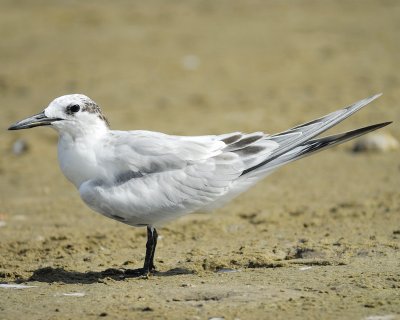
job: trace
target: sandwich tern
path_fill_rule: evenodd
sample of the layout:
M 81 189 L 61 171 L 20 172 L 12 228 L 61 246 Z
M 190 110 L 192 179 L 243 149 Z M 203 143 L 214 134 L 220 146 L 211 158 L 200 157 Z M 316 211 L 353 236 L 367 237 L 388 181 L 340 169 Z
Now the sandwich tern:
M 111 130 L 108 121 L 97 104 L 87 96 L 80 94 L 71 94 L 56 98 L 40 113 L 13 124 L 8 130 L 25 129 L 40 126 L 50 126 L 59 132 L 58 153 L 60 168 L 67 179 L 73 183 L 78 190 L 83 201 L 93 210 L 111 218 L 132 226 L 147 227 L 147 239 L 144 266 L 136 272 L 141 275 L 147 275 L 155 270 L 154 257 L 158 237 L 156 228 L 168 221 L 196 211 L 212 210 L 228 202 L 266 176 L 283 165 L 388 125 L 390 122 L 376 124 L 340 134 L 319 138 L 315 137 L 345 119 L 381 95 L 379 94 L 359 101 L 343 109 L 336 111 L 325 116 L 282 132 L 270 135 L 260 132 L 248 134 L 237 132 L 219 135 L 195 136 L 177 136 L 143 130 L 127 131 Z

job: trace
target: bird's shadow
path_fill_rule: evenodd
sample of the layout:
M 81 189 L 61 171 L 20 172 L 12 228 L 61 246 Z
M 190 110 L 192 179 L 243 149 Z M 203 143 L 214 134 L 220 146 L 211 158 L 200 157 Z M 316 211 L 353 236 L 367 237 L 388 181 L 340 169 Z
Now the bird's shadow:
M 116 281 L 122 281 L 129 278 L 139 278 L 143 277 L 142 269 L 126 269 L 128 270 L 110 268 L 100 272 L 90 271 L 86 272 L 70 271 L 60 268 L 45 267 L 35 270 L 30 278 L 18 281 L 19 282 L 25 282 L 34 281 L 51 283 L 56 282 L 67 284 L 87 284 L 100 283 L 104 282 L 108 279 L 112 279 Z M 180 268 L 175 268 L 164 272 L 157 271 L 152 274 L 155 276 L 174 276 L 188 274 L 193 274 L 193 271 Z

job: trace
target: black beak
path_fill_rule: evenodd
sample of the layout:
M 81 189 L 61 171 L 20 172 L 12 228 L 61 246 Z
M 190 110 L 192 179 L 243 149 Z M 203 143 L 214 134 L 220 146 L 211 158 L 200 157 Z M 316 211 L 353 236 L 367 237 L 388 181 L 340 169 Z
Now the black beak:
M 26 129 L 35 127 L 40 126 L 45 126 L 50 125 L 55 121 L 63 120 L 64 119 L 56 118 L 50 118 L 45 115 L 43 110 L 43 112 L 20 121 L 14 124 L 7 129 L 10 130 L 15 130 Z

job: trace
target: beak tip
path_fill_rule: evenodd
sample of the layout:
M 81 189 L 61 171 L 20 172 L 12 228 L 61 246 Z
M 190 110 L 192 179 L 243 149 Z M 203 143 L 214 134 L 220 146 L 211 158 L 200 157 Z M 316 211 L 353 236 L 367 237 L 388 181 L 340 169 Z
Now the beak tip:
M 47 126 L 52 124 L 52 122 L 61 120 L 63 119 L 57 118 L 50 118 L 46 116 L 44 112 L 40 113 L 15 123 L 8 128 L 8 130 L 16 130 L 27 129 L 39 126 Z

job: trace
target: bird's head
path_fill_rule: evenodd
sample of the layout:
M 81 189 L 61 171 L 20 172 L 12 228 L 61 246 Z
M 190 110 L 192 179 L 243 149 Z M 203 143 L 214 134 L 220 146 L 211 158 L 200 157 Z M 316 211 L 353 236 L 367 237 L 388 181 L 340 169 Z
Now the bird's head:
M 72 94 L 59 97 L 54 100 L 40 113 L 20 121 L 14 124 L 7 129 L 14 130 L 26 129 L 41 126 L 50 126 L 62 133 L 93 132 L 99 130 L 103 130 L 108 128 L 109 124 L 106 118 L 97 104 L 87 96 L 80 94 Z

